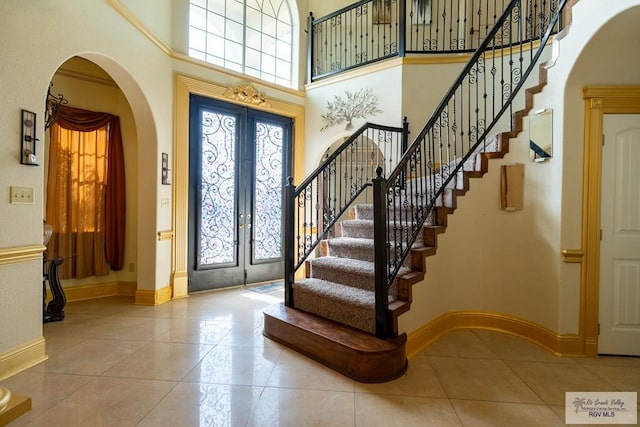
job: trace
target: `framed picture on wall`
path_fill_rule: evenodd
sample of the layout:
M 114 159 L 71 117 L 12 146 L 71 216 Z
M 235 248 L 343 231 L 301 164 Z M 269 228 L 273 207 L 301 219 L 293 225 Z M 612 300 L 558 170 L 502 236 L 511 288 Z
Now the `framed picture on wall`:
M 391 24 L 391 0 L 373 0 L 373 24 Z

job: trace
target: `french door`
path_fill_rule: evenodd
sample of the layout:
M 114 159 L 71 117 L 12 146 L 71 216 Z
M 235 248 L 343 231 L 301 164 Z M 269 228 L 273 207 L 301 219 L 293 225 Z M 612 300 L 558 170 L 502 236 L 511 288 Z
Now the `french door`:
M 283 222 L 282 199 L 285 180 L 291 173 L 292 121 L 288 118 L 191 94 L 190 116 L 189 264 L 189 292 L 198 291 L 272 280 L 282 278 L 284 273 L 283 252 Z

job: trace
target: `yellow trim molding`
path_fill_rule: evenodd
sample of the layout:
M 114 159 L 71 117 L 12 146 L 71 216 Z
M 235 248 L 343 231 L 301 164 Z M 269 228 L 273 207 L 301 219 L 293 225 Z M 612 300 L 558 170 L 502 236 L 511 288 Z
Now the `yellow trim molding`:
M 437 339 L 447 333 L 455 330 L 472 328 L 498 331 L 514 335 L 528 340 L 559 356 L 583 356 L 578 335 L 560 335 L 540 325 L 526 320 L 503 314 L 490 312 L 468 311 L 458 311 L 443 314 L 417 330 L 409 334 L 406 347 L 407 357 L 413 357 Z
M 432 55 L 418 54 L 411 56 L 402 57 L 402 65 L 416 65 L 439 64 L 452 64 L 456 63 L 467 64 L 472 55 L 471 53 L 462 53 L 458 54 L 440 54 Z
M 330 85 L 371 74 L 387 69 L 400 66 L 403 64 L 403 58 L 398 57 L 394 57 L 370 64 L 366 67 L 359 67 L 349 71 L 346 71 L 330 77 L 322 79 L 316 82 L 309 83 L 305 85 L 305 90 L 313 89 L 325 86 Z
M 132 297 L 136 295 L 137 283 L 135 282 L 112 282 L 108 283 L 104 283 L 75 286 L 64 287 L 65 295 L 67 302 L 79 301 L 100 298 L 115 296 L 127 296 Z M 51 300 L 52 296 L 50 291 L 47 287 L 47 300 Z
M 582 263 L 584 255 L 584 251 L 580 249 L 563 249 L 562 251 L 563 261 L 567 263 Z
M 599 314 L 599 289 L 601 205 L 602 152 L 603 118 L 604 114 L 640 114 L 640 86 L 615 87 L 611 86 L 601 86 L 583 88 L 583 96 L 585 103 L 583 182 L 582 241 L 584 256 L 581 269 L 580 334 L 583 341 L 584 351 L 587 356 L 597 356 L 597 345 Z
M 135 294 L 135 305 L 144 305 L 151 306 L 160 305 L 171 300 L 172 294 L 172 290 L 171 286 L 166 286 L 162 288 L 157 290 L 137 290 Z
M 46 248 L 44 245 L 30 245 L 26 246 L 5 248 L 0 249 L 0 265 L 21 262 L 36 260 L 42 260 L 42 254 Z
M 0 355 L 0 381 L 25 370 L 48 359 L 45 353 L 45 343 L 44 336 L 33 340 Z
M 172 290 L 173 288 L 172 297 L 174 299 L 178 299 L 185 298 L 189 297 L 188 292 L 188 275 L 186 271 L 181 272 L 174 272 L 171 277 L 172 279 Z

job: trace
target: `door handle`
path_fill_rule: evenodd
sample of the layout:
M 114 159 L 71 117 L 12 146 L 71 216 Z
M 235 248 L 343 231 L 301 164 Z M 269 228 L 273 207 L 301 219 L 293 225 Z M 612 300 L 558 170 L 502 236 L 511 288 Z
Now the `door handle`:
M 245 220 L 245 216 L 244 214 L 240 214 L 239 217 L 239 228 L 242 229 L 246 224 L 247 228 L 251 228 L 251 214 L 246 214 L 246 222 Z

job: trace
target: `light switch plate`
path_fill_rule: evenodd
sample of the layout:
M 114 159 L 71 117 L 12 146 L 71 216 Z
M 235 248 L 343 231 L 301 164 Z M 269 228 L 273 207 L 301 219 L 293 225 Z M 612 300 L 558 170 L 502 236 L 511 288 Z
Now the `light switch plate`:
M 33 188 L 29 187 L 16 187 L 12 186 L 10 189 L 10 204 L 33 204 L 34 202 Z

